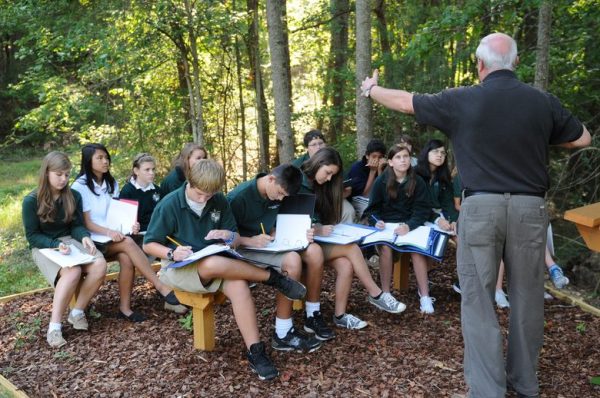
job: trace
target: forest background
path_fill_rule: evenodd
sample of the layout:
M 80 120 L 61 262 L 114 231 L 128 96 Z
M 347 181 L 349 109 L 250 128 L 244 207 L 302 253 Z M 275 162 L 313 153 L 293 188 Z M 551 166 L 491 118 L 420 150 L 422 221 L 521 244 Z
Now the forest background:
M 495 31 L 506 32 L 518 40 L 520 63 L 516 73 L 524 81 L 551 92 L 587 126 L 594 138 L 592 147 L 574 153 L 552 148 L 550 170 L 553 185 L 548 196 L 559 259 L 564 262 L 589 254 L 572 225 L 560 221 L 564 210 L 600 200 L 598 139 L 595 133 L 600 123 L 600 7 L 597 0 L 457 0 L 395 1 L 387 0 L 195 0 L 0 0 L 0 178 L 0 264 L 18 268 L 17 263 L 29 267 L 19 214 L 21 198 L 35 185 L 35 171 L 44 152 L 53 149 L 69 151 L 76 166 L 79 160 L 78 149 L 85 142 L 102 142 L 113 154 L 113 173 L 123 183 L 134 154 L 145 150 L 158 158 L 159 181 L 184 142 L 196 141 L 207 148 L 212 157 L 222 162 L 227 172 L 227 190 L 262 171 L 303 152 L 301 136 L 312 128 L 322 129 L 330 143 L 341 152 L 346 165 L 361 156 L 369 139 L 376 136 L 391 145 L 399 134 L 411 134 L 418 148 L 430 138 L 446 138 L 439 132 L 416 124 L 414 118 L 382 109 L 359 95 L 358 84 L 374 67 L 381 71 L 380 84 L 416 92 L 436 92 L 445 88 L 477 83 L 475 49 L 482 36 Z M 4 270 L 0 270 L 0 296 L 20 289 Z M 595 283 L 591 292 L 597 297 L 600 287 Z M 19 160 L 24 169 L 13 169 Z

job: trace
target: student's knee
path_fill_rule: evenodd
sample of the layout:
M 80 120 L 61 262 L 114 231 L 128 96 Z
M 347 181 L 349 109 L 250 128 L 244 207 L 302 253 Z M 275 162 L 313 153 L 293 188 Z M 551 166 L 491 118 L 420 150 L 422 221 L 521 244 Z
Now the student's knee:
M 60 270 L 60 280 L 62 280 L 64 284 L 65 283 L 69 284 L 69 285 L 78 283 L 81 278 L 82 272 L 81 267 L 65 267 Z
M 305 251 L 302 256 L 303 261 L 309 266 L 313 265 L 320 265 L 322 266 L 324 259 L 323 251 L 321 247 L 317 244 L 311 243 Z
M 107 270 L 107 264 L 105 260 L 103 259 L 97 259 L 94 263 L 90 264 L 86 271 L 87 273 L 87 278 L 98 279 L 104 278 L 106 274 Z
M 284 259 L 281 269 L 283 273 L 284 272 L 293 279 L 297 280 L 300 278 L 302 271 L 302 264 L 300 256 L 295 252 L 290 252 Z
M 223 293 L 230 299 L 232 303 L 237 302 L 247 301 L 252 299 L 251 293 L 247 281 L 243 280 L 225 280 L 223 286 Z
M 207 280 L 221 277 L 223 273 L 224 268 L 227 264 L 227 259 L 217 256 L 211 256 L 204 259 L 197 267 L 198 273 L 201 278 Z

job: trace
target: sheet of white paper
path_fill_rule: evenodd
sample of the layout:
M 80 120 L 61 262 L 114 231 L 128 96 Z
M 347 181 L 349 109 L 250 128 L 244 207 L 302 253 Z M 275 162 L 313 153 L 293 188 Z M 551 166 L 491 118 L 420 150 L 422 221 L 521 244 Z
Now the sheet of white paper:
M 187 261 L 200 259 L 223 251 L 229 250 L 230 247 L 226 245 L 213 244 L 208 246 L 203 249 L 193 253 L 181 261 Z
M 375 232 L 375 230 L 366 227 L 362 227 L 349 224 L 339 224 L 334 226 L 332 234 L 328 236 L 321 236 L 319 235 L 315 236 L 315 240 L 319 242 L 325 243 L 342 244 L 347 244 L 361 240 L 362 238 L 371 234 Z
M 428 248 L 429 239 L 431 228 L 426 226 L 421 226 L 417 228 L 402 236 L 397 236 L 394 243 L 399 246 L 409 245 L 412 246 L 417 247 L 423 250 L 427 250 Z
M 112 240 L 110 237 L 105 235 L 96 233 L 90 232 L 90 236 L 93 241 L 99 243 L 104 243 L 111 242 Z
M 81 252 L 78 248 L 73 245 L 69 245 L 71 251 L 67 256 L 54 249 L 41 249 L 39 252 L 54 262 L 58 264 L 62 267 L 71 267 L 82 264 L 90 263 L 94 261 L 94 256 Z
M 276 225 L 276 235 L 274 240 L 268 245 L 262 248 L 254 247 L 246 247 L 246 249 L 252 250 L 272 252 L 281 252 L 305 249 L 309 243 L 306 236 L 307 232 L 311 227 L 311 220 L 309 215 L 305 214 L 278 214 Z
M 123 234 L 128 235 L 132 233 L 132 227 L 137 219 L 137 212 L 138 206 L 128 202 L 117 200 L 111 200 L 108 210 L 106 219 L 107 227 L 113 230 L 121 232 Z
M 369 235 L 363 240 L 363 244 L 368 244 L 378 242 L 385 242 L 394 243 L 394 231 L 399 225 L 399 223 L 385 223 L 385 227 L 383 230 L 379 230 Z

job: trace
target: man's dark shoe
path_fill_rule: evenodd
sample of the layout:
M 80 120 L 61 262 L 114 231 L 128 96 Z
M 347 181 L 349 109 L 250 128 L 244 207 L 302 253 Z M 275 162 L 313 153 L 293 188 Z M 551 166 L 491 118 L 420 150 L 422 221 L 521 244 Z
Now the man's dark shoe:
M 250 346 L 250 349 L 247 353 L 247 358 L 249 362 L 251 368 L 258 376 L 260 380 L 271 380 L 279 375 L 278 371 L 268 356 L 265 351 L 265 347 L 263 342 L 259 342 Z
M 284 338 L 279 338 L 275 332 L 272 341 L 272 348 L 281 351 L 296 351 L 309 353 L 315 351 L 321 347 L 322 343 L 321 341 L 312 336 L 306 336 L 292 327 Z
M 313 333 L 318 340 L 325 341 L 333 339 L 336 336 L 334 331 L 326 325 L 321 313 L 319 311 L 315 311 L 311 317 L 306 317 L 304 329 L 306 332 Z
M 268 280 L 264 282 L 266 284 L 275 288 L 281 292 L 286 297 L 291 300 L 300 300 L 304 298 L 306 294 L 306 287 L 302 284 L 278 272 L 273 269 L 269 269 L 270 275 Z

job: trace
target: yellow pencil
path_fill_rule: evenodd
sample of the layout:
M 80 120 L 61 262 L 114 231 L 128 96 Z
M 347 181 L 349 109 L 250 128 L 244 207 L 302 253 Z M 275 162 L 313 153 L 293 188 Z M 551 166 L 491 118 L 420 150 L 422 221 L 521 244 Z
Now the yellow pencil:
M 261 229 L 263 234 L 266 234 L 263 223 L 262 222 L 260 223 Z
M 169 236 L 166 236 L 166 240 L 167 239 L 173 243 L 178 246 L 184 246 L 182 245 L 178 242 Z

